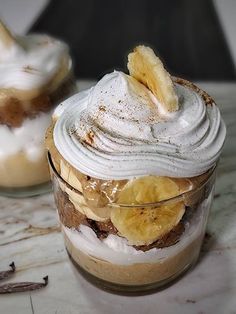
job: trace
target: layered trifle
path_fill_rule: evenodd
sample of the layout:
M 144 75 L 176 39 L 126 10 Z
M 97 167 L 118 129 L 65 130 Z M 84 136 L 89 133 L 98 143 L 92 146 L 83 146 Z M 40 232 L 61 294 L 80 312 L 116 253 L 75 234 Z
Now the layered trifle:
M 50 177 L 46 157 L 44 142 L 45 132 L 50 123 L 52 111 L 59 102 L 74 93 L 75 89 L 75 83 L 72 76 L 71 59 L 69 54 L 67 45 L 60 41 L 45 35 L 34 34 L 25 36 L 18 36 L 14 35 L 6 28 L 4 24 L 0 23 L 0 193 L 8 195 L 18 196 L 22 195 L 33 194 L 43 190 L 44 183 L 49 181 Z
M 56 203 L 67 250 L 71 258 L 87 278 L 103 287 L 119 291 L 138 291 L 159 287 L 171 281 L 195 263 L 198 257 L 212 200 L 215 177 L 215 170 L 225 138 L 226 131 L 219 110 L 210 96 L 188 81 L 170 76 L 159 59 L 149 47 L 139 46 L 128 57 L 129 74 L 115 71 L 104 76 L 95 86 L 88 90 L 75 95 L 58 106 L 53 115 L 53 121 L 47 133 L 46 141 Z

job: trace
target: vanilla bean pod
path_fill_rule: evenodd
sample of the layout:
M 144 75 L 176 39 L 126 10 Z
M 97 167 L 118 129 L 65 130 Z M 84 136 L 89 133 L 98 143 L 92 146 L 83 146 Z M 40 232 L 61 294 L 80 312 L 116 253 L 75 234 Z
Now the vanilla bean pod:
M 0 286 L 0 294 L 12 293 L 16 292 L 20 292 L 31 291 L 43 288 L 43 287 L 47 286 L 48 282 L 48 276 L 47 276 L 43 278 L 44 282 L 45 283 L 31 282 L 24 282 L 8 283 Z
M 14 262 L 13 262 L 9 265 L 11 268 L 12 269 L 5 271 L 0 271 L 0 280 L 6 279 L 7 278 L 12 275 L 15 271 L 16 268 Z

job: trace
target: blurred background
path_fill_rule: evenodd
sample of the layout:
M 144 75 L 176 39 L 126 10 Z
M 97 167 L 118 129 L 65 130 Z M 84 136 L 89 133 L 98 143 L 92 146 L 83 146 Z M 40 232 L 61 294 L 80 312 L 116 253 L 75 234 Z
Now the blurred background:
M 230 81 L 236 79 L 236 0 L 116 0 L 34 0 L 0 0 L 0 16 L 14 32 L 21 34 L 32 32 L 45 32 L 62 39 L 69 44 L 74 61 L 77 78 L 96 79 L 115 68 L 126 70 L 127 54 L 136 45 L 140 43 L 150 45 L 163 60 L 171 73 L 192 80 Z

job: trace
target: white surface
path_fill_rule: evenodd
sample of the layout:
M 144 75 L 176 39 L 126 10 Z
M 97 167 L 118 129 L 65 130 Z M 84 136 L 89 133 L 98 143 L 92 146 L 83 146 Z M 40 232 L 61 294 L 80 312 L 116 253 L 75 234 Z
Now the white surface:
M 236 314 L 236 231 L 235 227 L 236 215 L 235 207 L 236 201 L 236 166 L 235 162 L 236 148 L 234 144 L 236 139 L 236 127 L 235 123 L 236 107 L 236 84 L 209 84 L 201 84 L 201 86 L 214 96 L 222 112 L 227 125 L 228 135 L 220 164 L 219 165 L 215 201 L 209 218 L 208 231 L 211 236 L 205 243 L 198 263 L 195 268 L 173 285 L 167 289 L 154 294 L 140 297 L 128 297 L 113 295 L 100 290 L 85 281 L 78 273 L 67 257 L 59 229 L 53 198 L 50 194 L 38 197 L 19 200 L 0 197 L 0 269 L 4 270 L 13 259 L 17 266 L 17 271 L 11 281 L 39 280 L 45 275 L 49 274 L 49 283 L 48 287 L 40 291 L 10 295 L 0 295 L 0 314 L 118 314 L 232 314 Z M 82 87 L 86 84 L 78 84 Z
M 229 47 L 230 52 L 235 65 L 235 71 L 236 69 L 236 0 L 213 0 L 220 21 L 222 26 L 223 31 L 225 35 L 227 43 Z

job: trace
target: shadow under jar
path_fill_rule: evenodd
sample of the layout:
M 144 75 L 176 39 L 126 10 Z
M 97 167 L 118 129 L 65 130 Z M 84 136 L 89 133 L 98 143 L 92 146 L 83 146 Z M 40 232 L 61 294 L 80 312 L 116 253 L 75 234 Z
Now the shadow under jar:
M 215 167 L 200 176 L 188 179 L 182 179 L 168 178 L 178 186 L 180 195 L 154 203 L 134 204 L 128 204 L 129 196 L 125 204 L 114 202 L 103 204 L 93 189 L 97 180 L 87 176 L 88 182 L 85 182 L 86 176 L 76 176 L 83 187 L 83 193 L 72 186 L 63 176 L 58 173 L 58 166 L 53 161 L 49 152 L 48 156 L 56 203 L 67 250 L 70 257 L 83 276 L 91 282 L 101 288 L 118 293 L 141 293 L 158 289 L 168 284 L 181 275 L 197 261 L 205 232 L 207 220 L 213 196 L 215 179 Z M 118 195 L 123 195 L 128 181 L 120 183 L 114 180 L 101 183 L 104 188 L 99 190 L 100 196 L 110 191 L 114 191 L 113 195 L 117 193 L 116 199 L 125 200 Z M 110 218 L 99 221 L 89 218 L 87 214 L 91 213 L 95 214 L 99 212 L 108 213 Z M 145 240 L 146 244 L 138 241 L 139 234 Z M 163 184 L 169 182 L 167 177 L 162 177 L 164 181 L 159 181 Z M 145 187 L 141 185 L 145 193 L 153 189 L 150 185 L 145 192 Z M 151 175 L 155 183 L 157 177 Z M 188 184 L 188 192 L 180 192 L 185 190 Z M 93 191 L 89 196 L 88 190 Z M 146 243 L 148 238 L 150 243 Z

